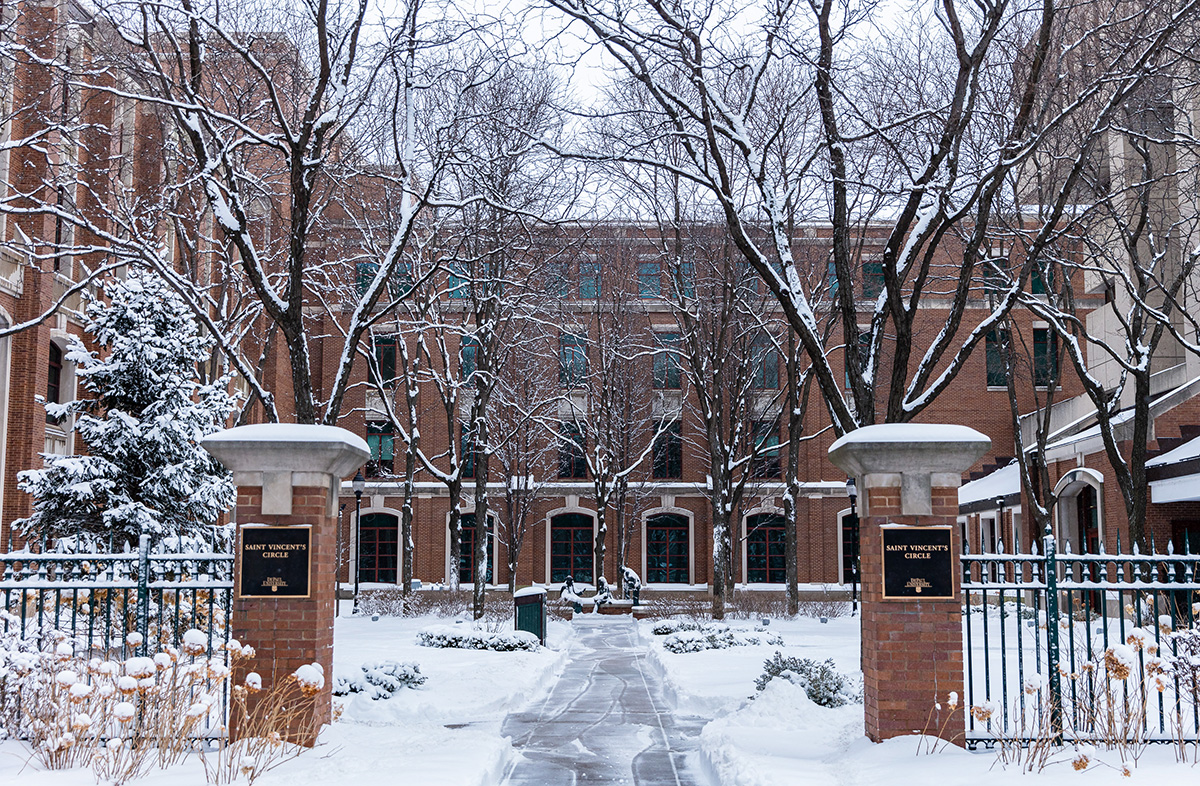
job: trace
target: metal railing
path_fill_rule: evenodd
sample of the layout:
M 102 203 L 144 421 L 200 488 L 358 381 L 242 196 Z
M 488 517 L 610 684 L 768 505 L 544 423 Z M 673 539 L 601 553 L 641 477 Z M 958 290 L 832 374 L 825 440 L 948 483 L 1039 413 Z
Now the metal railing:
M 210 651 L 228 641 L 233 579 L 233 556 L 229 554 L 151 549 L 147 535 L 142 537 L 137 551 L 125 553 L 67 553 L 20 551 L 0 554 L 0 608 L 12 616 L 0 618 L 0 632 L 8 633 L 15 625 L 29 631 L 52 627 L 98 655 L 145 655 L 162 646 L 178 646 L 184 631 L 194 628 L 207 633 Z M 130 633 L 139 633 L 142 641 L 136 647 L 129 644 Z
M 1191 551 L 1142 554 L 1136 548 L 1110 553 L 1058 552 L 1053 536 L 1044 536 L 1040 554 L 1036 543 L 1025 553 L 998 545 L 996 553 L 964 553 L 961 558 L 964 611 L 964 652 L 967 745 L 1028 741 L 1041 738 L 1106 739 L 1117 733 L 1146 741 L 1200 739 L 1197 671 L 1163 670 L 1179 653 L 1179 639 L 1174 633 L 1195 628 L 1200 594 L 1200 554 Z

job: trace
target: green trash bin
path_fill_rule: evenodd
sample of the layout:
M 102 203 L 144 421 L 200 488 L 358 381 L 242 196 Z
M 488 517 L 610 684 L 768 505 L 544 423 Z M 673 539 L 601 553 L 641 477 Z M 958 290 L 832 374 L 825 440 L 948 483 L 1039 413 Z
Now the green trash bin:
M 547 621 L 546 600 L 547 592 L 544 587 L 533 586 L 518 590 L 514 593 L 515 619 L 515 629 L 519 631 L 527 631 L 537 636 L 541 645 L 545 646 Z

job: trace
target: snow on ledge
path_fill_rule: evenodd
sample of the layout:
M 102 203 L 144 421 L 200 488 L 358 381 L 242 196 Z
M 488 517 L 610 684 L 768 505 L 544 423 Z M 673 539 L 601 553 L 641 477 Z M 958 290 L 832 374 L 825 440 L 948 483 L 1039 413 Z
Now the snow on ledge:
M 865 426 L 854 430 L 844 435 L 834 442 L 829 449 L 831 453 L 842 445 L 865 443 L 922 443 L 926 442 L 943 443 L 953 442 L 976 443 L 987 440 L 987 437 L 976 430 L 967 426 L 951 424 L 893 423 Z
M 266 423 L 241 426 L 224 430 L 205 437 L 204 442 L 209 443 L 238 442 L 253 442 L 274 443 L 285 442 L 346 444 L 369 453 L 368 445 L 363 438 L 341 427 L 324 425 Z

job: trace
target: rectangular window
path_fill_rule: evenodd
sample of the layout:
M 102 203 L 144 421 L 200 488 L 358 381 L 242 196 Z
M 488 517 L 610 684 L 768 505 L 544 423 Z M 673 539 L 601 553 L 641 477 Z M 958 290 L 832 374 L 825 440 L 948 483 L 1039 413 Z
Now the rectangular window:
M 638 264 L 638 293 L 640 298 L 646 299 L 660 297 L 662 293 L 661 265 L 657 262 L 643 262 Z
M 478 359 L 480 347 L 478 341 L 473 337 L 465 337 L 461 339 L 460 356 L 460 377 L 463 381 L 467 381 L 474 375 L 478 368 Z
M 695 281 L 694 264 L 691 262 L 682 262 L 677 267 L 675 271 L 675 278 L 676 294 L 681 297 L 686 298 L 695 298 Z
M 869 359 L 869 354 L 871 346 L 871 336 L 869 332 L 865 332 L 858 335 L 859 355 L 863 370 L 866 370 Z M 848 391 L 851 387 L 851 378 L 850 371 L 849 352 L 844 352 L 845 370 L 845 386 Z
M 546 277 L 546 292 L 549 296 L 565 299 L 569 296 L 570 289 L 569 266 L 567 262 L 551 262 L 547 264 Z
M 646 577 L 648 583 L 674 583 L 683 584 L 690 582 L 689 560 L 690 554 L 688 520 L 682 516 L 671 514 L 660 514 L 649 518 L 646 527 Z
M 1033 333 L 1034 354 L 1033 363 L 1033 380 L 1036 387 L 1049 387 L 1057 385 L 1058 375 L 1057 348 L 1057 336 L 1048 328 L 1034 328 Z
M 560 385 L 565 388 L 573 388 L 582 384 L 587 375 L 587 360 L 586 341 L 584 337 L 565 333 L 560 336 Z
M 752 384 L 752 388 L 762 390 L 777 390 L 779 386 L 779 369 L 780 359 L 779 354 L 770 336 L 763 334 L 756 338 L 752 347 L 752 361 L 754 365 Z
M 759 479 L 779 478 L 781 474 L 779 427 L 777 421 L 756 421 L 753 427 L 753 437 L 757 453 L 751 468 L 752 477 Z
M 682 388 L 681 371 L 677 350 L 680 335 L 675 333 L 659 333 L 655 335 L 662 349 L 653 355 L 653 385 L 654 389 L 678 390 Z
M 379 264 L 375 262 L 358 262 L 356 265 L 356 282 L 357 292 L 360 297 L 364 295 L 377 274 L 379 268 Z
M 376 384 L 388 384 L 394 381 L 396 377 L 397 336 L 374 336 L 375 365 L 372 369 L 372 381 Z
M 587 477 L 587 466 L 583 448 L 584 444 L 584 436 L 582 430 L 577 423 L 560 423 L 558 470 L 558 478 L 582 479 Z
M 601 267 L 599 262 L 594 261 L 580 262 L 579 295 L 581 299 L 594 300 L 601 298 Z
M 393 474 L 394 468 L 394 434 L 392 422 L 367 422 L 367 441 L 370 452 L 370 458 L 366 467 L 366 473 L 368 477 L 379 477 Z
M 827 265 L 827 285 L 831 300 L 838 298 L 839 282 L 836 269 L 836 264 L 833 258 L 830 258 Z
M 676 479 L 682 477 L 682 443 L 680 422 L 673 422 L 665 427 L 657 436 L 653 445 L 652 454 L 652 474 L 655 479 Z
M 476 475 L 476 467 L 477 449 L 470 431 L 465 426 L 460 426 L 460 445 L 462 468 L 462 477 L 465 479 L 474 479 Z
M 1046 294 L 1049 287 L 1053 287 L 1054 281 L 1053 270 L 1048 267 L 1044 267 L 1036 262 L 1032 267 L 1030 279 L 1031 292 L 1034 294 Z
M 1008 376 L 1008 359 L 1011 349 L 1008 330 L 991 330 L 985 338 L 986 380 L 987 387 L 1006 387 Z
M 884 289 L 883 263 L 881 259 L 876 258 L 864 260 L 862 265 L 863 277 L 863 297 L 867 299 L 876 299 Z
M 389 293 L 394 298 L 401 298 L 407 296 L 412 290 L 415 284 L 415 280 L 413 274 L 412 264 L 408 262 L 398 262 L 394 268 L 391 276 L 389 280 Z
M 464 262 L 450 262 L 448 266 L 448 296 L 453 299 L 463 299 L 468 298 L 470 294 L 469 281 L 469 272 L 468 267 Z

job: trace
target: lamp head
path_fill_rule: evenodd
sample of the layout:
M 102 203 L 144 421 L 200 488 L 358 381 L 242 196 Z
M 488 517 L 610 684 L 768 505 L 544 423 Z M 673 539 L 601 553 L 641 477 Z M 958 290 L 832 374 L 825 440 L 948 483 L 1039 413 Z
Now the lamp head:
M 356 498 L 360 498 L 365 490 L 365 479 L 360 469 L 352 481 L 352 487 L 355 494 Z
M 846 481 L 846 492 L 852 504 L 854 504 L 858 495 L 855 480 L 853 477 L 848 477 Z

